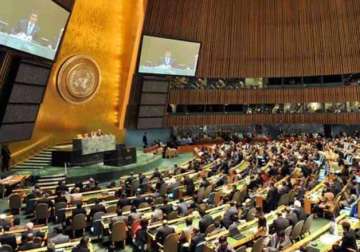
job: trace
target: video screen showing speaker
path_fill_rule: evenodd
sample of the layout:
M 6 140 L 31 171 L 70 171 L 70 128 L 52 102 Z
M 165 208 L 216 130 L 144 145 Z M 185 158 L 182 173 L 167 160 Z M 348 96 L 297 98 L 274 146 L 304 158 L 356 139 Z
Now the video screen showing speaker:
M 143 38 L 139 67 L 138 72 L 144 74 L 178 75 L 181 76 L 195 76 L 198 62 L 200 47 L 200 43 L 187 41 L 164 38 L 144 35 Z
M 0 45 L 51 60 L 54 60 L 62 38 L 70 13 L 59 5 L 51 0 L 1 0 L 0 17 Z

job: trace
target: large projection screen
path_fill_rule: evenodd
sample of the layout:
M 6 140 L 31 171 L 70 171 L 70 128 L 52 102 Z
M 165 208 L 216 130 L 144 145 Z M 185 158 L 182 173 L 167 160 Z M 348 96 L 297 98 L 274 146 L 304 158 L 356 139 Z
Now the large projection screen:
M 54 60 L 62 38 L 70 13 L 51 0 L 1 0 L 0 9 L 0 45 L 31 54 L 51 60 Z
M 138 72 L 144 74 L 176 75 L 183 76 L 195 76 L 197 67 L 200 47 L 200 43 L 156 37 L 144 35 L 142 44 L 140 60 Z

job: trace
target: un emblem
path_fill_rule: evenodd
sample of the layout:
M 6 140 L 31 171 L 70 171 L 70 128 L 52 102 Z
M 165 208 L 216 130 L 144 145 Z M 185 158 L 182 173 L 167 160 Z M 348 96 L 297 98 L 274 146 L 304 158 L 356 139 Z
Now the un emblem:
M 86 102 L 92 99 L 96 94 L 99 89 L 101 80 L 100 68 L 99 67 L 95 60 L 87 56 L 78 55 L 71 57 L 64 62 L 61 67 L 58 74 L 57 79 L 57 87 L 60 94 L 62 98 L 66 101 L 70 103 L 78 104 Z

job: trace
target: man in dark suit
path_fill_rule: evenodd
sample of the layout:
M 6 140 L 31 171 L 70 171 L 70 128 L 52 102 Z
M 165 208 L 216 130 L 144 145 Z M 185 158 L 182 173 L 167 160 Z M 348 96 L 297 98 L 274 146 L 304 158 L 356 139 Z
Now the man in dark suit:
M 14 252 L 17 246 L 17 243 L 15 235 L 11 234 L 4 234 L 0 236 L 0 242 L 1 244 L 5 244 L 9 245 L 13 248 Z M 4 229 L 5 232 L 10 231 L 10 225 L 6 225 L 5 224 Z
M 351 227 L 350 223 L 346 222 L 344 222 L 342 223 L 343 233 L 343 237 L 341 241 L 340 249 L 342 249 L 338 251 L 358 251 L 356 240 L 356 236 L 354 232 L 351 228 Z
M 284 217 L 280 214 L 278 214 L 278 216 L 276 220 L 273 223 L 270 228 L 270 233 L 278 233 L 285 230 L 290 224 L 289 220 Z
M 147 134 L 148 133 L 144 132 L 143 139 L 142 139 L 144 147 L 145 149 L 148 145 L 148 143 Z
M 163 244 L 166 237 L 170 234 L 175 232 L 174 228 L 171 227 L 167 225 L 167 221 L 164 221 L 162 226 L 158 228 L 156 233 L 155 238 L 156 242 Z
M 82 209 L 82 204 L 80 203 L 78 203 L 72 213 L 72 216 L 74 216 L 78 214 L 85 214 L 86 216 L 86 211 L 83 207 Z
M 212 224 L 214 223 L 212 216 L 208 215 L 202 208 L 201 210 L 200 208 L 199 213 L 201 217 L 201 218 L 199 222 L 199 229 L 200 233 L 205 233 L 207 228 Z
M 266 210 L 269 211 L 274 210 L 277 206 L 279 198 L 279 195 L 278 190 L 275 186 L 273 182 L 271 182 L 270 188 L 267 195 L 266 202 Z
M 164 55 L 164 57 L 161 57 L 159 64 L 160 65 L 171 68 L 172 67 L 173 67 L 175 62 L 173 58 L 172 59 L 172 55 L 171 51 L 167 50 Z
M 190 245 L 190 252 L 195 252 L 197 247 L 204 243 L 205 241 L 205 234 L 200 232 L 196 229 L 194 227 L 193 232 L 193 234 Z
M 12 33 L 17 34 L 25 35 L 27 39 L 32 40 L 36 40 L 37 38 L 38 33 L 40 30 L 39 26 L 38 25 L 38 14 L 34 13 L 31 13 L 28 19 L 26 19 L 20 20 L 20 21 L 13 30 Z

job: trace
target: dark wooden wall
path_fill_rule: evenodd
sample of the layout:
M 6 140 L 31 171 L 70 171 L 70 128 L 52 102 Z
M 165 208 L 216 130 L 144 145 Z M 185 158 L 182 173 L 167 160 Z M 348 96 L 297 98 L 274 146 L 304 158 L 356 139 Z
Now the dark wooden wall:
M 169 94 L 169 104 L 188 104 L 186 105 L 195 104 L 265 104 L 288 103 L 326 102 L 335 102 L 358 101 L 360 100 L 360 86 L 340 86 L 338 87 L 326 87 L 292 88 L 274 88 L 258 89 L 254 90 L 250 89 L 226 90 L 185 90 L 179 89 L 171 90 Z
M 75 0 L 53 0 L 58 3 L 66 9 L 70 11 L 71 11 L 75 2 Z
M 202 46 L 199 64 L 198 76 L 211 77 L 247 77 L 300 76 L 360 72 L 360 0 L 354 0 L 149 0 L 144 29 L 145 34 L 165 36 L 202 42 Z
M 341 113 L 337 114 L 323 113 L 310 113 L 308 114 L 254 114 L 250 115 L 240 114 L 214 114 L 192 115 L 167 115 L 165 122 L 166 126 L 171 127 L 183 127 L 201 125 L 253 125 L 257 124 L 261 125 L 268 124 L 306 124 L 310 123 L 321 124 L 359 124 L 360 118 L 360 113 Z

